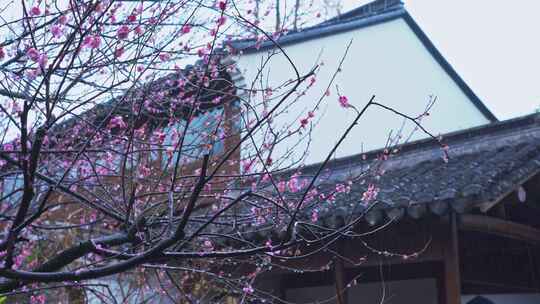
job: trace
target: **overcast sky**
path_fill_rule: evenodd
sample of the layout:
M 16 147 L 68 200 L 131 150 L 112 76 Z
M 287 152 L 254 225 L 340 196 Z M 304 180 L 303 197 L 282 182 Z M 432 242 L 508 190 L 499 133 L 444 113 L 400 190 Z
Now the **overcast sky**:
M 540 107 L 540 19 L 538 15 L 540 11 L 540 0 L 515 0 L 511 1 L 495 0 L 404 0 L 406 8 L 420 26 L 444 56 L 479 97 L 499 119 L 505 119 L 530 113 Z M 344 0 L 345 11 L 366 3 L 372 0 Z
M 404 0 L 406 8 L 443 55 L 479 97 L 500 120 L 527 114 L 540 108 L 540 19 L 538 15 L 540 11 L 540 0 Z M 344 12 L 374 0 L 344 0 Z

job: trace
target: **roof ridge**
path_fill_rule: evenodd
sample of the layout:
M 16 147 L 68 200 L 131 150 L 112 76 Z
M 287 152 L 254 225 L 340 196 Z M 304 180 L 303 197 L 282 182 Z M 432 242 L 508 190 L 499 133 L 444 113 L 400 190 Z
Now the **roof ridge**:
M 278 38 L 278 41 L 287 36 L 292 36 L 315 30 L 329 27 L 335 25 L 379 16 L 399 10 L 404 10 L 404 3 L 400 0 L 375 0 L 338 16 L 336 16 L 322 22 L 303 28 L 288 31 Z M 235 39 L 226 43 L 234 48 L 238 48 L 233 45 L 245 43 L 252 43 L 257 41 L 257 38 L 250 37 L 246 38 Z M 250 48 L 254 46 L 251 45 L 246 48 Z
M 384 11 L 373 15 L 365 16 L 361 18 L 355 18 L 343 19 L 338 22 L 332 22 L 328 23 L 328 21 L 294 31 L 288 31 L 276 40 L 281 46 L 302 41 L 314 39 L 355 29 L 369 26 L 385 22 L 402 17 L 406 14 L 406 10 L 402 7 Z M 257 52 L 276 46 L 273 42 L 266 40 L 260 41 L 254 38 L 244 38 L 246 39 L 230 40 L 225 44 L 236 52 L 246 53 L 247 52 Z
M 339 22 L 347 21 L 355 19 L 359 19 L 381 14 L 398 9 L 404 9 L 404 3 L 400 0 L 376 0 L 361 6 L 339 15 L 331 18 L 323 22 L 316 25 L 317 26 L 327 25 Z

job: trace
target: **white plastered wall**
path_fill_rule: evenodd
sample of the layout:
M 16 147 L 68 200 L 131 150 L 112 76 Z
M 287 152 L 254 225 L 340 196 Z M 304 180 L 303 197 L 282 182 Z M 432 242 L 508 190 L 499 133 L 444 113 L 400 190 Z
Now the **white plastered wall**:
M 400 18 L 392 21 L 286 46 L 283 48 L 302 74 L 307 73 L 314 65 L 319 57 L 324 64 L 317 75 L 315 84 L 302 99 L 285 113 L 274 118 L 276 125 L 299 125 L 298 116 L 304 117 L 324 92 L 344 53 L 347 45 L 352 39 L 352 43 L 342 68 L 331 88 L 331 95 L 325 99 L 316 113 L 317 126 L 313 128 L 306 164 L 322 161 L 355 116 L 355 112 L 338 107 L 336 85 L 338 85 L 340 94 L 347 96 L 351 104 L 360 109 L 375 94 L 377 101 L 409 115 L 415 116 L 423 112 L 432 94 L 438 98 L 436 103 L 423 123 L 426 128 L 436 135 L 484 124 L 489 122 L 431 55 L 404 20 Z M 403 123 L 402 118 L 376 107 L 367 110 L 366 114 L 341 146 L 335 156 L 341 157 L 383 147 L 391 130 L 397 131 Z M 275 55 L 271 60 L 262 74 L 264 78 L 262 87 L 258 83 L 257 88 L 273 87 L 287 79 L 294 78 L 295 74 L 283 55 Z M 260 66 L 261 58 L 267 56 L 267 50 L 255 53 L 242 55 L 237 60 L 238 66 L 246 79 L 245 83 L 250 86 Z M 279 146 L 274 153 L 274 160 L 297 140 L 293 139 Z M 295 147 L 298 158 L 305 149 L 306 140 L 303 145 Z M 426 135 L 417 132 L 412 139 L 422 138 Z M 410 123 L 406 130 L 412 130 Z

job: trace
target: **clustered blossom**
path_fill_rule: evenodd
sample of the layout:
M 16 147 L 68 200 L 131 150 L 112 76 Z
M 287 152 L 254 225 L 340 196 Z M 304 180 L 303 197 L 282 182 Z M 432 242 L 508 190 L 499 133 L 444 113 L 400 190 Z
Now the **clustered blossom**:
M 254 290 L 251 284 L 245 284 L 247 285 L 243 288 L 243 292 L 247 294 L 251 294 L 255 291 Z
M 131 14 L 127 17 L 127 21 L 130 22 L 136 22 L 137 20 L 137 16 L 134 12 L 133 14 Z
M 346 108 L 350 107 L 350 105 L 348 101 L 348 98 L 346 96 L 342 95 L 340 96 L 339 96 L 338 100 L 341 107 Z
M 32 295 L 30 298 L 30 303 L 33 304 L 45 304 L 46 302 L 46 296 L 43 294 L 39 294 L 41 295 Z
M 372 201 L 375 200 L 379 192 L 379 188 L 377 188 L 374 184 L 370 184 L 369 183 L 368 188 L 363 194 L 361 199 L 364 204 L 367 204 Z
M 52 34 L 54 38 L 59 38 L 63 35 L 63 31 L 61 26 L 57 24 L 56 24 L 51 27 L 51 34 Z
M 144 30 L 142 26 L 139 25 L 135 27 L 134 30 L 135 34 L 139 35 L 139 36 L 143 34 L 144 32 Z
M 306 127 L 309 122 L 310 121 L 306 118 L 301 118 L 303 119 L 300 119 L 301 128 L 306 128 Z
M 225 16 L 220 16 L 217 20 L 216 22 L 218 27 L 222 26 L 226 23 L 227 19 Z
M 306 127 L 309 123 L 310 119 L 312 119 L 315 115 L 313 111 L 309 111 L 307 117 L 303 118 L 300 119 L 300 127 L 302 128 L 306 128 Z
M 293 193 L 299 192 L 301 190 L 307 185 L 307 181 L 306 180 L 302 180 L 299 178 L 299 174 L 293 174 L 289 180 L 288 179 L 287 186 L 288 190 Z
M 253 159 L 242 160 L 242 168 L 244 172 L 249 173 L 252 169 L 253 166 L 255 162 L 255 160 Z
M 170 55 L 169 53 L 163 52 L 159 54 L 159 56 L 160 60 L 166 62 L 164 61 L 169 61 L 171 56 Z
M 311 216 L 311 220 L 313 223 L 317 222 L 319 218 L 319 214 L 318 210 L 314 209 L 312 212 Z
M 186 34 L 190 32 L 191 30 L 191 26 L 187 24 L 185 25 L 181 28 L 181 32 L 184 34 Z
M 286 191 L 286 182 L 284 181 L 280 181 L 277 185 L 278 190 L 279 192 L 283 192 Z
M 226 8 L 227 2 L 225 0 L 221 0 L 220 2 L 219 0 L 219 6 L 220 10 L 224 11 Z
M 28 48 L 26 52 L 26 56 L 33 61 L 37 62 L 40 56 L 40 55 L 39 51 L 34 48 Z
M 33 6 L 30 10 L 30 15 L 32 16 L 36 16 L 41 15 L 41 9 L 37 6 Z
M 118 128 L 123 129 L 127 127 L 127 125 L 124 121 L 122 116 L 116 116 L 112 118 L 109 123 L 109 128 Z
M 116 58 L 118 58 L 122 57 L 125 51 L 124 47 L 120 47 L 114 50 L 116 51 L 114 53 Z
M 127 39 L 129 35 L 130 31 L 130 29 L 127 25 L 123 25 L 119 27 L 117 31 L 117 38 L 121 40 Z
M 254 223 L 258 224 L 256 225 L 261 225 L 265 224 L 267 220 L 266 217 L 267 216 L 270 214 L 271 214 L 271 210 L 267 208 L 263 208 L 253 207 L 251 208 L 251 212 L 254 217 Z
M 40 73 L 42 69 L 43 70 L 47 68 L 48 58 L 47 54 L 39 52 L 38 50 L 32 47 L 31 47 L 26 50 L 26 57 L 32 61 L 37 63 L 39 67 L 39 69 L 32 69 L 27 71 L 27 77 L 31 79 L 35 79 Z
M 62 16 L 58 17 L 58 23 L 62 25 L 66 25 L 68 21 L 68 19 L 69 19 L 67 15 L 60 15 Z
M 353 181 L 350 181 L 345 184 L 341 183 L 336 184 L 335 188 L 335 192 L 338 193 L 350 193 L 352 182 Z
M 214 250 L 214 246 L 212 242 L 209 240 L 205 240 L 203 243 L 203 250 L 208 252 Z
M 92 49 L 96 49 L 100 47 L 101 43 L 101 38 L 100 36 L 96 34 L 97 35 L 90 35 L 85 37 L 83 41 L 83 45 L 88 48 Z

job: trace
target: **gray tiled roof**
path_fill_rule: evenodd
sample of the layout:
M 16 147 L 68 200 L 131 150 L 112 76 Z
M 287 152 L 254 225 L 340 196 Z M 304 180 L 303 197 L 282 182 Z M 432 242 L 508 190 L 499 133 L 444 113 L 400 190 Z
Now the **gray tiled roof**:
M 145 119 L 149 118 L 154 119 L 161 118 L 166 120 L 168 115 L 168 111 L 172 105 L 169 100 L 176 98 L 180 91 L 177 85 L 179 79 L 190 80 L 182 87 L 184 99 L 198 95 L 198 109 L 202 111 L 218 106 L 225 102 L 236 99 L 235 95 L 236 91 L 233 85 L 234 79 L 231 77 L 237 77 L 239 72 L 235 70 L 231 72 L 227 71 L 226 67 L 229 63 L 220 66 L 218 74 L 216 78 L 209 78 L 208 85 L 199 87 L 197 73 L 202 74 L 206 66 L 201 59 L 193 65 L 189 65 L 182 69 L 159 78 L 145 83 L 126 91 L 117 97 L 96 105 L 78 116 L 89 122 L 97 124 L 112 111 L 117 115 L 122 115 L 126 116 L 133 115 L 133 106 L 141 97 L 136 95 L 146 96 L 144 98 L 151 99 L 157 94 L 164 93 L 165 97 L 159 106 L 163 111 L 158 113 L 154 112 L 148 113 L 143 109 L 141 116 Z M 62 132 L 81 120 L 71 117 L 53 126 L 53 132 L 56 131 Z M 188 111 L 191 106 L 191 103 L 179 103 L 176 107 L 176 111 L 180 113 Z M 218 104 L 214 102 L 216 97 L 222 97 L 222 102 Z
M 430 214 L 444 215 L 450 208 L 460 213 L 469 211 L 483 203 L 493 202 L 512 191 L 532 176 L 540 172 L 540 115 L 534 114 L 529 116 L 454 133 L 444 137 L 444 142 L 450 145 L 448 162 L 443 161 L 441 149 L 432 141 L 427 140 L 409 144 L 403 147 L 400 153 L 392 156 L 381 165 L 385 172 L 379 177 L 367 177 L 364 183 L 353 183 L 350 193 L 340 193 L 335 203 L 329 205 L 319 212 L 321 220 L 325 221 L 339 213 L 348 214 L 364 210 L 360 200 L 367 184 L 372 183 L 381 190 L 376 198 L 378 202 L 366 218 L 372 224 L 389 217 L 406 215 L 416 218 Z M 353 175 L 360 170 L 365 170 L 367 161 L 363 161 L 358 156 L 336 161 L 336 164 L 330 164 L 335 176 L 343 177 Z M 332 187 L 332 183 L 318 186 L 321 187 Z M 372 158 L 376 155 L 379 151 L 370 154 Z
M 333 192 L 337 184 L 345 184 L 352 176 L 361 177 L 352 183 L 350 191 L 337 194 L 333 202 L 318 198 L 304 205 L 298 220 L 326 227 L 334 227 L 343 225 L 358 217 L 372 226 L 393 219 L 408 217 L 415 219 L 431 216 L 441 216 L 452 210 L 459 213 L 471 212 L 482 204 L 497 201 L 517 189 L 520 185 L 540 172 L 540 113 L 447 134 L 443 138 L 443 142 L 449 145 L 449 162 L 443 160 L 440 145 L 434 140 L 421 140 L 401 146 L 399 153 L 392 155 L 382 163 L 376 160 L 384 150 L 334 160 L 327 164 L 322 182 L 316 185 L 319 194 Z M 287 223 L 287 216 L 277 224 L 270 216 L 265 224 L 245 227 L 245 237 L 254 240 L 265 240 L 284 231 L 280 224 Z M 380 189 L 374 204 L 366 214 L 367 206 L 361 202 L 362 195 L 370 182 Z M 301 178 L 309 179 L 317 170 L 320 164 L 316 164 L 302 169 Z M 296 200 L 301 192 L 284 194 L 287 200 Z M 384 173 L 376 178 L 372 173 L 377 164 L 377 169 L 384 169 Z M 315 210 L 319 218 L 314 223 L 311 217 Z M 258 207 L 264 209 L 266 202 L 259 202 Z M 362 178 L 362 171 L 367 173 Z M 282 178 L 286 180 L 286 173 Z

